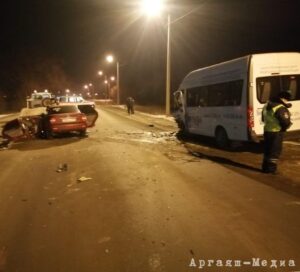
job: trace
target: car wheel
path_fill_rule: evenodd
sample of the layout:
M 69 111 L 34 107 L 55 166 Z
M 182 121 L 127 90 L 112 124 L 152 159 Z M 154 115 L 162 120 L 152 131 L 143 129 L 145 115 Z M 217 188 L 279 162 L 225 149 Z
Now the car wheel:
M 41 105 L 45 107 L 52 105 L 51 104 L 51 99 L 49 98 L 45 98 L 41 101 Z
M 44 134 L 45 139 L 52 139 L 54 136 L 52 132 L 48 130 L 46 130 L 45 129 Z
M 86 137 L 87 135 L 86 130 L 82 130 L 80 131 L 79 132 L 79 136 L 82 137 Z
M 216 130 L 215 134 L 215 138 L 217 146 L 222 149 L 228 149 L 230 145 L 230 143 L 226 130 L 222 127 L 218 127 Z

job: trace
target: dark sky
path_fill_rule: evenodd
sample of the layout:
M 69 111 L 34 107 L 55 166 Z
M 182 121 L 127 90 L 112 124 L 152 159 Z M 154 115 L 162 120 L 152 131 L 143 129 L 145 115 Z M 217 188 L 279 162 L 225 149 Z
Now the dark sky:
M 8 67 L 19 65 L 18 59 L 24 56 L 43 56 L 57 59 L 75 87 L 81 88 L 84 83 L 89 82 L 100 84 L 96 74 L 99 69 L 105 70 L 109 73 L 114 73 L 104 60 L 105 55 L 110 52 L 116 56 L 121 64 L 120 73 L 120 84 L 124 95 L 132 94 L 142 98 L 146 94 L 162 100 L 164 96 L 166 55 L 166 13 L 159 18 L 149 20 L 138 12 L 138 0 L 7 0 L 1 4 L 0 21 L 1 38 L 0 43 L 0 68 L 2 72 Z M 195 0 L 167 0 L 168 10 L 173 20 L 193 11 L 192 13 L 173 23 L 171 28 L 172 72 L 172 92 L 176 89 L 183 76 L 191 70 L 223 61 L 253 53 L 279 51 L 300 51 L 300 0 Z M 7 78 L 7 72 L 1 79 L 2 89 Z

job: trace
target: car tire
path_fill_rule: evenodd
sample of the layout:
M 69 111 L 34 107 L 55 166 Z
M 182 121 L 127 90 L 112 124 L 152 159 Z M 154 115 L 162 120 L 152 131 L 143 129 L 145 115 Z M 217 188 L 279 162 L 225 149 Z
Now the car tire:
M 52 139 L 54 136 L 52 132 L 48 130 L 46 130 L 45 129 L 44 134 L 45 139 Z
M 82 130 L 80 131 L 79 132 L 79 136 L 82 137 L 86 137 L 87 135 L 86 130 Z
M 41 101 L 41 105 L 44 107 L 50 106 L 51 104 L 51 99 L 49 98 L 45 98 Z
M 215 138 L 216 144 L 219 148 L 224 149 L 228 149 L 230 145 L 230 141 L 227 134 L 226 130 L 222 127 L 217 127 L 216 131 L 215 132 Z

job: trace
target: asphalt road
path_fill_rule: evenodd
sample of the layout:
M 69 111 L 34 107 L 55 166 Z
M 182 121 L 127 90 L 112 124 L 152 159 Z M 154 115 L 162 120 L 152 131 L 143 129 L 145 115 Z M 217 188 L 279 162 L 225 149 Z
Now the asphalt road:
M 50 140 L 35 140 L 11 145 L 9 149 L 0 151 L 0 271 L 37 272 L 125 272 L 168 271 L 172 272 L 197 271 L 300 271 L 300 198 L 261 181 L 263 174 L 247 175 L 210 158 L 216 155 L 209 152 L 203 155 L 204 150 L 212 150 L 208 147 L 202 147 L 201 151 L 194 152 L 189 143 L 182 143 L 176 136 L 174 123 L 167 120 L 148 117 L 140 114 L 128 116 L 123 109 L 101 108 L 99 121 L 86 138 L 80 139 L 75 136 L 61 137 Z M 56 171 L 61 164 L 67 164 L 65 171 Z

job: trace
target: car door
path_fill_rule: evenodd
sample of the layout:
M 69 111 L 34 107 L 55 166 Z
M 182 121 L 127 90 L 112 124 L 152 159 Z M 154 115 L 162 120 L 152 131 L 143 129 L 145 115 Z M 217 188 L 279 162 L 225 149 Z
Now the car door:
M 90 105 L 78 105 L 78 109 L 81 110 L 79 111 L 85 114 L 87 118 L 87 125 L 88 127 L 92 127 L 94 126 L 96 121 L 98 118 L 98 112 Z

